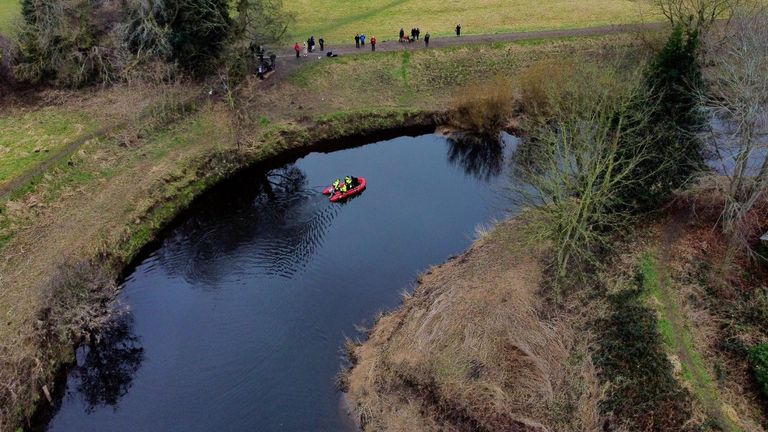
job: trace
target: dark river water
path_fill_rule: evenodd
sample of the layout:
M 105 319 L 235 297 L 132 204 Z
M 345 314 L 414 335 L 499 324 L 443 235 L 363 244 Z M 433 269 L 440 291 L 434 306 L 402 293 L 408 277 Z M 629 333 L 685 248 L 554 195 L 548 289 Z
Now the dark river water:
M 341 395 L 335 388 L 335 377 L 344 363 L 340 351 L 345 337 L 358 337 L 356 325 L 370 325 L 377 312 L 398 306 L 401 292 L 410 289 L 418 273 L 469 247 L 477 226 L 503 216 L 509 205 L 501 190 L 507 180 L 502 161 L 516 147 L 517 139 L 505 135 L 502 146 L 471 147 L 434 134 L 396 139 L 326 154 L 314 153 L 285 166 L 267 171 L 253 169 L 218 187 L 198 201 L 125 281 L 120 300 L 128 310 L 93 347 L 78 349 L 78 364 L 69 372 L 67 387 L 48 429 L 54 431 L 341 431 L 355 428 L 342 409 Z M 367 177 L 369 189 L 346 204 L 332 204 L 319 191 L 334 178 L 348 174 Z

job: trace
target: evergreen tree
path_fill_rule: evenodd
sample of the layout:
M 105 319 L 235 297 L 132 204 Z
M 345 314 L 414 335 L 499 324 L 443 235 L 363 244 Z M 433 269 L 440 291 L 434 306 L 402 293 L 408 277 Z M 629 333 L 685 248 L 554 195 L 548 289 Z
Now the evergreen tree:
M 198 74 L 206 73 L 223 51 L 230 31 L 231 23 L 226 0 L 183 0 L 151 1 L 141 3 L 134 13 L 130 24 L 127 43 L 134 54 L 147 53 L 165 56 L 167 60 L 177 62 L 185 70 Z
M 627 200 L 639 209 L 653 208 L 669 196 L 671 192 L 680 187 L 696 172 L 703 167 L 702 142 L 697 135 L 703 125 L 703 119 L 696 94 L 703 82 L 699 56 L 700 39 L 698 27 L 677 25 L 645 73 L 645 94 L 637 105 L 650 107 L 650 113 L 646 123 L 636 131 L 649 138 L 650 157 L 637 167 L 637 172 L 632 177 L 639 180 L 626 191 Z

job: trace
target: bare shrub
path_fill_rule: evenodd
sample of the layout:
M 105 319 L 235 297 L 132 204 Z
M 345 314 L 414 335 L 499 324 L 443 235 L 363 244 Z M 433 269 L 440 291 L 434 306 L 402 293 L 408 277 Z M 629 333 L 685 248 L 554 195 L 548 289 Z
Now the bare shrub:
M 631 205 L 625 192 L 646 179 L 637 177 L 637 169 L 649 156 L 649 139 L 638 132 L 647 126 L 648 112 L 636 104 L 642 92 L 640 84 L 630 87 L 618 94 L 613 93 L 619 85 L 615 84 L 581 97 L 564 96 L 559 92 L 546 98 L 563 98 L 549 105 L 553 113 L 552 119 L 536 127 L 531 138 L 531 145 L 535 148 L 527 155 L 529 160 L 518 160 L 515 169 L 516 184 L 515 191 L 527 209 L 523 216 L 528 230 L 529 241 L 535 243 L 552 242 L 555 252 L 554 266 L 557 271 L 557 279 L 561 281 L 566 277 L 572 264 L 598 264 L 595 252 L 608 245 L 608 238 L 612 233 L 629 226 L 631 219 Z M 582 83 L 583 76 L 575 80 Z
M 465 132 L 477 135 L 491 137 L 498 137 L 499 132 L 508 125 L 515 106 L 515 98 L 512 84 L 510 80 L 500 75 L 493 79 L 482 83 L 468 85 L 460 89 L 453 99 L 452 106 L 452 112 L 449 119 L 449 124 L 453 127 Z
M 102 265 L 87 261 L 82 261 L 77 263 L 63 265 L 56 269 L 46 290 L 43 294 L 42 305 L 39 317 L 43 338 L 50 338 L 52 342 L 65 341 L 77 341 L 87 336 L 97 334 L 100 329 L 109 319 L 114 306 L 113 302 L 118 288 L 112 276 Z
M 118 47 L 119 41 L 109 36 L 117 23 L 120 13 L 116 8 L 115 3 L 107 2 L 100 3 L 81 0 L 31 0 L 29 7 L 24 9 L 24 19 L 19 32 L 19 53 L 14 70 L 15 76 L 20 80 L 34 83 L 49 80 L 59 85 L 76 87 L 92 82 L 110 82 L 117 78 L 116 74 L 119 67 L 114 61 L 114 54 Z
M 539 62 L 524 71 L 517 79 L 516 85 L 519 89 L 521 109 L 524 114 L 538 123 L 545 123 L 562 111 L 561 101 L 569 101 L 569 105 L 576 111 L 588 108 L 594 98 L 595 94 L 615 95 L 624 90 L 622 80 L 617 78 L 615 69 L 572 59 L 565 58 L 556 60 L 547 60 Z
M 101 264 L 89 260 L 59 266 L 42 293 L 41 308 L 36 320 L 20 330 L 17 336 L 3 339 L 7 344 L 0 344 L 0 430 L 11 430 L 33 414 L 29 410 L 34 406 L 36 398 L 43 392 L 49 392 L 46 384 L 57 371 L 56 369 L 62 360 L 62 351 L 78 341 L 88 338 L 93 342 L 107 325 L 114 310 L 114 301 L 117 288 L 112 274 Z
M 655 5 L 673 26 L 683 25 L 690 29 L 698 29 L 706 31 L 719 19 L 728 16 L 733 8 L 740 0 L 654 0 Z
M 729 33 L 723 43 L 709 39 L 711 60 L 713 65 L 709 80 L 710 91 L 701 94 L 701 102 L 712 111 L 716 118 L 726 123 L 720 132 L 713 129 L 712 140 L 718 156 L 725 166 L 724 173 L 729 180 L 722 192 L 725 200 L 721 218 L 722 228 L 729 241 L 729 260 L 738 252 L 753 253 L 750 243 L 759 227 L 755 225 L 754 213 L 765 209 L 768 189 L 768 15 L 764 9 L 753 11 L 741 9 L 736 12 L 729 28 Z

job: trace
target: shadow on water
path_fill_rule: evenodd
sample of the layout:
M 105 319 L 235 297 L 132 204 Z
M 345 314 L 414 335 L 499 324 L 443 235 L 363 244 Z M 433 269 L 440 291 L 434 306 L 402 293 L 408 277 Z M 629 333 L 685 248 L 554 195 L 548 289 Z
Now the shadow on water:
M 520 140 L 507 135 L 492 142 L 463 137 L 447 140 L 433 134 L 329 154 L 312 154 L 282 166 L 264 165 L 243 171 L 200 196 L 127 277 L 122 297 L 131 308 L 102 337 L 78 349 L 77 363 L 69 372 L 65 391 L 49 430 L 243 430 L 256 425 L 258 430 L 352 430 L 345 415 L 338 412 L 339 395 L 332 382 L 340 363 L 336 355 L 345 334 L 383 308 L 394 307 L 400 299 L 399 288 L 408 285 L 416 273 L 467 247 L 473 227 L 503 213 L 504 200 L 496 190 L 503 185 L 507 161 Z M 349 205 L 331 203 L 320 191 L 323 183 L 348 170 L 363 173 L 372 186 L 363 198 Z
M 89 344 L 78 349 L 78 365 L 75 370 L 79 380 L 77 387 L 78 393 L 82 395 L 86 408 L 86 412 L 91 412 L 99 406 L 116 406 L 118 402 L 130 389 L 134 375 L 141 365 L 144 357 L 144 351 L 141 346 L 139 338 L 133 334 L 133 323 L 132 316 L 127 313 L 123 313 L 95 339 Z
M 139 369 L 144 359 L 144 352 L 139 339 L 133 332 L 133 316 L 126 312 L 118 315 L 98 335 L 94 335 L 90 340 L 77 348 L 75 365 L 68 374 L 68 378 L 74 390 L 60 396 L 55 402 L 55 410 L 59 409 L 65 397 L 79 396 L 86 413 L 91 413 L 102 407 L 111 407 L 116 410 L 119 402 L 130 390 L 135 374 Z
M 451 164 L 461 167 L 467 175 L 475 177 L 480 180 L 487 181 L 492 178 L 497 176 L 502 172 L 504 163 L 504 143 L 500 137 L 481 137 L 464 134 L 452 136 L 448 138 L 448 160 Z
M 257 173 L 239 180 L 245 183 L 222 191 L 215 198 L 216 205 L 205 205 L 166 241 L 163 248 L 157 254 L 158 264 L 163 266 L 171 275 L 181 275 L 190 283 L 213 287 L 225 276 L 230 276 L 240 270 L 259 268 L 265 276 L 289 278 L 304 268 L 315 252 L 322 245 L 324 235 L 339 210 L 339 206 L 332 205 L 312 188 L 308 187 L 305 174 L 293 164 L 283 167 Z M 238 263 L 224 274 L 217 260 L 244 246 L 254 250 L 248 260 Z M 270 247 L 259 247 L 267 243 Z

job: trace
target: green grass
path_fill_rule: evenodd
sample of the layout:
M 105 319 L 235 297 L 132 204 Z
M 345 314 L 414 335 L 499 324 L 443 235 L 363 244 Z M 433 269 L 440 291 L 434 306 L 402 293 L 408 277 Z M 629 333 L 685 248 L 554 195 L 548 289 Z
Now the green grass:
M 14 115 L 0 116 L 0 184 L 4 183 L 50 157 L 77 137 L 94 129 L 96 124 L 82 113 L 69 112 L 59 108 L 47 108 L 40 110 Z
M 291 39 L 302 41 L 313 35 L 316 39 L 322 37 L 330 43 L 353 43 L 355 32 L 365 33 L 367 37 L 376 36 L 380 41 L 396 40 L 401 26 L 408 34 L 413 27 L 419 27 L 424 35 L 427 31 L 433 36 L 452 36 L 457 23 L 462 24 L 462 34 L 482 34 L 551 29 L 577 28 L 601 25 L 636 22 L 643 16 L 649 19 L 649 4 L 644 0 L 585 0 L 576 2 L 571 0 L 478 0 L 474 1 L 446 0 L 384 0 L 377 2 L 363 2 L 356 0 L 285 0 L 285 7 L 297 14 L 296 24 L 290 30 Z
M 676 302 L 669 298 L 660 286 L 656 260 L 650 253 L 645 253 L 641 259 L 640 267 L 643 287 L 655 303 L 659 305 L 662 311 L 658 320 L 658 330 L 666 344 L 672 349 L 687 352 L 689 360 L 681 362 L 683 376 L 693 387 L 698 395 L 703 397 L 703 393 L 708 393 L 708 397 L 717 397 L 717 392 L 712 379 L 701 355 L 695 347 L 690 331 L 685 325 L 675 325 L 671 320 L 672 316 L 683 319 Z M 694 374 L 698 375 L 700 379 L 695 379 Z
M 541 60 L 572 56 L 585 57 L 602 55 L 609 56 L 635 43 L 629 37 L 620 35 L 602 37 L 561 39 L 535 43 L 529 41 L 481 45 L 459 46 L 436 50 L 397 51 L 342 57 L 326 62 L 317 62 L 302 68 L 288 78 L 290 83 L 300 88 L 304 98 L 324 98 L 323 108 L 335 110 L 363 109 L 380 106 L 413 107 L 427 109 L 442 108 L 450 100 L 457 89 L 466 84 L 491 79 L 500 74 L 513 79 L 528 67 Z
M 641 258 L 639 269 L 643 291 L 659 312 L 657 324 L 657 329 L 669 350 L 679 357 L 681 366 L 682 377 L 689 385 L 696 397 L 707 409 L 724 430 L 731 431 L 740 430 L 731 419 L 722 412 L 719 392 L 702 355 L 695 346 L 691 332 L 685 322 L 685 317 L 679 309 L 668 275 L 662 273 L 659 268 L 656 257 L 651 253 L 645 253 Z M 662 279 L 667 289 L 661 288 Z
M 13 32 L 13 23 L 16 17 L 19 16 L 20 6 L 20 0 L 0 0 L 0 34 L 9 35 Z

